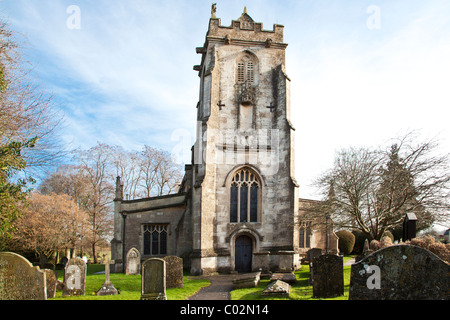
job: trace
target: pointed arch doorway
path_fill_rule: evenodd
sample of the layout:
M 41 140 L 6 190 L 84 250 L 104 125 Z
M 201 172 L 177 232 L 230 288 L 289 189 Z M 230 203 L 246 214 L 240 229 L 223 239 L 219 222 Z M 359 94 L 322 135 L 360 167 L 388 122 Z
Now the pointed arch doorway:
M 235 270 L 239 272 L 239 273 L 250 272 L 252 271 L 252 264 L 253 246 L 253 242 L 251 238 L 247 236 L 243 235 L 236 238 L 235 245 Z

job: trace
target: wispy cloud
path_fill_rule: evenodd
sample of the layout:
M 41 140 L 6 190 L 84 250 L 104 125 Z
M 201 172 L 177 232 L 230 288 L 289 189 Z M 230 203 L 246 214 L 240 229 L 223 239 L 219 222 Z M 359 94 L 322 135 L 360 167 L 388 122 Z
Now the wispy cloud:
M 332 0 L 316 1 L 268 1 L 248 0 L 245 4 L 238 0 L 226 1 L 218 0 L 218 13 L 223 25 L 228 25 L 241 14 L 244 4 L 254 19 L 264 23 L 264 28 L 271 30 L 273 22 L 285 25 L 285 39 L 288 43 L 286 69 L 292 80 L 292 121 L 296 128 L 296 156 L 297 178 L 301 185 L 300 194 L 304 197 L 315 196 L 308 184 L 332 163 L 335 149 L 351 145 L 371 145 L 380 143 L 409 129 L 422 129 L 424 134 L 450 136 L 444 113 L 450 104 L 448 91 L 450 68 L 450 4 L 446 1 L 365 1 L 351 2 Z M 147 144 L 171 150 L 178 142 L 172 140 L 172 134 L 178 130 L 190 133 L 192 144 L 194 138 L 199 79 L 192 68 L 200 59 L 193 49 L 203 44 L 208 25 L 211 1 L 202 0 L 195 1 L 105 0 L 99 1 L 3 0 L 11 25 L 28 37 L 31 47 L 28 53 L 45 85 L 53 92 L 67 114 L 65 138 L 76 146 L 88 147 L 99 141 L 136 149 Z M 75 4 L 81 9 L 81 30 L 67 29 L 67 6 Z M 366 23 L 369 16 L 367 8 L 374 4 L 380 8 L 381 25 L 379 29 L 369 30 Z M 444 149 L 450 151 L 450 141 L 444 139 Z

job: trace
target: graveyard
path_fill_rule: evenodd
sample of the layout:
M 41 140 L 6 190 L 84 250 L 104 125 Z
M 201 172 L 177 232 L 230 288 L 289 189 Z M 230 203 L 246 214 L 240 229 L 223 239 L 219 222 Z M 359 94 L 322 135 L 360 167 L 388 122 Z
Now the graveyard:
M 107 296 L 97 296 L 96 292 L 101 287 L 105 280 L 105 276 L 102 272 L 105 270 L 105 266 L 100 264 L 89 264 L 87 268 L 85 296 L 80 296 L 62 297 L 62 291 L 57 291 L 54 300 L 141 300 L 141 275 L 126 275 L 122 273 L 114 273 L 110 275 L 111 281 L 120 294 Z M 264 289 L 271 283 L 271 279 L 261 279 L 258 285 L 253 288 L 236 289 L 231 292 L 231 300 L 347 300 L 349 288 L 351 266 L 344 266 L 344 295 L 333 298 L 313 298 L 313 286 L 308 281 L 311 275 L 309 265 L 305 264 L 299 271 L 294 272 L 297 282 L 291 285 L 291 291 L 289 297 L 265 297 L 261 295 Z M 183 288 L 171 288 L 166 290 L 167 300 L 185 300 L 189 297 L 192 296 L 202 288 L 210 285 L 210 281 L 202 279 L 199 277 L 191 277 L 186 271 L 183 277 Z M 57 270 L 59 280 L 64 280 L 64 270 Z M 353 256 L 345 256 L 344 263 L 354 258 Z
M 362 256 L 326 254 L 316 249 L 310 250 L 297 271 L 287 272 L 258 272 L 227 275 L 232 280 L 234 289 L 230 293 L 230 300 L 449 300 L 448 290 L 450 266 L 447 258 L 443 260 L 429 250 L 413 245 L 390 245 Z M 37 266 L 33 266 L 27 259 L 15 253 L 0 252 L 0 300 L 176 300 L 180 301 L 188 300 L 204 288 L 209 287 L 213 278 L 204 276 L 193 276 L 183 268 L 182 259 L 175 256 L 148 259 L 132 269 L 136 272 L 110 273 L 110 260 L 105 259 L 103 264 L 86 264 L 82 258 L 71 258 L 60 270 L 41 269 Z
M 87 266 L 86 287 L 84 296 L 80 296 L 62 297 L 62 291 L 57 291 L 54 300 L 141 300 L 141 275 L 128 275 L 121 273 L 114 273 L 110 275 L 110 279 L 114 286 L 119 291 L 119 295 L 97 296 L 96 293 L 101 287 L 105 280 L 105 274 L 101 273 L 105 270 L 105 266 L 100 264 L 91 264 Z M 201 279 L 191 280 L 186 274 L 183 278 L 184 285 L 183 288 L 175 288 L 167 289 L 167 300 L 185 300 L 190 296 L 194 294 L 203 287 L 208 286 L 211 282 Z M 58 270 L 58 279 L 62 281 L 64 278 L 64 270 Z
M 343 254 L 353 250 L 354 236 L 351 247 L 345 247 L 346 241 L 342 233 L 339 245 L 341 254 L 333 254 L 319 248 L 310 248 L 299 262 L 299 268 L 289 270 L 281 269 L 274 271 L 260 269 L 244 273 L 191 275 L 188 269 L 184 269 L 183 259 L 176 256 L 167 256 L 160 258 L 141 259 L 139 251 L 134 248 L 130 249 L 126 258 L 126 266 L 120 271 L 110 269 L 115 264 L 109 258 L 109 254 L 104 254 L 101 264 L 93 263 L 85 257 L 63 258 L 56 264 L 51 264 L 47 259 L 41 259 L 33 264 L 26 258 L 14 252 L 0 252 L 0 300 L 182 300 L 217 300 L 329 300 L 450 300 L 449 291 L 450 258 L 448 246 L 436 241 L 430 236 L 416 238 L 413 231 L 409 240 L 398 244 L 393 244 L 389 236 L 384 236 L 380 242 L 366 239 L 360 254 Z M 219 279 L 225 279 L 226 285 L 217 290 Z M 221 292 L 225 295 L 211 296 L 209 292 Z

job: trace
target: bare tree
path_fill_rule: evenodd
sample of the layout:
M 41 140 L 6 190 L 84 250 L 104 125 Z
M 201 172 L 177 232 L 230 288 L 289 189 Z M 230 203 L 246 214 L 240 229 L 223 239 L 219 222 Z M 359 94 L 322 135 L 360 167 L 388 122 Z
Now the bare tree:
M 110 234 L 112 230 L 111 221 L 111 206 L 114 195 L 114 188 L 108 173 L 110 169 L 110 155 L 108 146 L 104 144 L 98 143 L 97 146 L 93 147 L 86 151 L 80 150 L 75 151 L 75 157 L 79 164 L 79 168 L 88 181 L 89 196 L 86 202 L 84 210 L 88 213 L 91 226 L 91 232 L 88 238 L 91 245 L 94 262 L 97 263 L 96 246 L 103 244 L 105 240 Z
M 108 146 L 111 157 L 111 161 L 113 169 L 111 171 L 110 177 L 113 182 L 117 178 L 115 177 L 120 176 L 124 186 L 124 194 L 131 199 L 135 199 L 143 195 L 139 187 L 142 179 L 140 167 L 141 159 L 139 153 L 134 151 L 125 151 L 122 147 L 118 146 Z
M 146 145 L 141 153 L 140 171 L 142 176 L 141 185 L 144 189 L 146 197 L 156 196 L 160 196 L 174 192 L 179 185 L 183 177 L 182 175 L 180 166 L 175 163 L 169 153 L 163 150 L 157 149 L 147 146 Z
M 450 174 L 448 168 L 448 155 L 436 155 L 437 145 L 434 141 L 416 142 L 418 138 L 410 134 L 385 149 L 371 149 L 365 148 L 341 150 L 337 153 L 334 167 L 317 180 L 317 184 L 327 199 L 311 212 L 332 212 L 335 224 L 342 228 L 361 230 L 369 239 L 380 239 L 386 230 L 391 230 L 399 226 L 407 212 L 415 212 L 419 219 L 421 228 L 429 227 L 434 223 L 448 223 L 450 206 Z

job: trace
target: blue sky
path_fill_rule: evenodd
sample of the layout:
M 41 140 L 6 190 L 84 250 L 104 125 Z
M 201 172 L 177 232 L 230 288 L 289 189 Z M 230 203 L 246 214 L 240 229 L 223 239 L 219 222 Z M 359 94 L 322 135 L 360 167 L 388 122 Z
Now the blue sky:
M 274 23 L 284 24 L 287 44 L 286 70 L 291 79 L 292 122 L 296 128 L 296 173 L 301 197 L 318 198 L 310 184 L 317 176 L 332 165 L 336 149 L 352 146 L 370 146 L 388 143 L 390 139 L 412 130 L 419 130 L 423 138 L 439 137 L 442 152 L 450 152 L 449 110 L 450 104 L 450 1 L 378 0 L 309 0 L 305 1 L 217 0 L 217 17 L 227 26 L 241 15 L 244 5 L 254 20 L 264 24 L 264 29 L 272 29 Z M 195 47 L 203 46 L 210 16 L 211 1 L 100 0 L 93 1 L 61 0 L 1 0 L 0 9 L 12 27 L 27 39 L 26 57 L 35 65 L 36 77 L 62 107 L 66 116 L 63 138 L 71 148 L 89 148 L 99 142 L 120 145 L 128 149 L 141 149 L 145 144 L 173 151 L 187 162 L 190 158 L 190 148 L 194 141 L 199 79 L 192 67 L 200 62 L 200 56 L 195 53 Z M 73 4 L 80 9 L 80 29 L 69 29 L 67 23 L 74 12 L 67 10 Z

